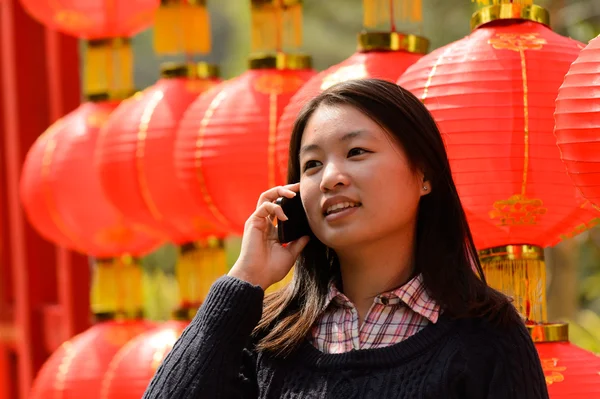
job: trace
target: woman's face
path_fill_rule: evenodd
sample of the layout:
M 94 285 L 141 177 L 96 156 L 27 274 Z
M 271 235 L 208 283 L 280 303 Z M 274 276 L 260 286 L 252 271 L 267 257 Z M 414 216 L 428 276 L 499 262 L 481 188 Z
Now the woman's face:
M 300 191 L 311 229 L 319 240 L 335 250 L 342 250 L 393 236 L 400 237 L 414 231 L 420 197 L 431 190 L 429 183 L 423 181 L 423 174 L 413 169 L 400 145 L 374 121 L 354 107 L 347 105 L 320 106 L 309 119 L 302 137 L 300 155 Z

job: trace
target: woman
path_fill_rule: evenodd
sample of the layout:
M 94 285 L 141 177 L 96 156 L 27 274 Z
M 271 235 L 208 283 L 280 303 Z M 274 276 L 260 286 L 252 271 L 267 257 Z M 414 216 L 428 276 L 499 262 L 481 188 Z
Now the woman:
M 371 79 L 350 81 L 333 86 L 305 105 L 295 124 L 290 144 L 289 185 L 268 190 L 260 196 L 257 207 L 246 223 L 240 256 L 230 272 L 215 283 L 200 310 L 155 375 L 144 398 L 508 398 L 548 398 L 547 390 L 538 355 L 521 319 L 507 298 L 487 286 L 452 176 L 440 133 L 424 105 L 407 91 L 389 82 Z M 292 198 L 299 192 L 313 234 L 286 245 L 279 244 L 272 219 L 288 219 L 275 201 L 280 196 Z M 288 287 L 263 299 L 265 289 L 284 278 L 295 263 L 294 280 Z

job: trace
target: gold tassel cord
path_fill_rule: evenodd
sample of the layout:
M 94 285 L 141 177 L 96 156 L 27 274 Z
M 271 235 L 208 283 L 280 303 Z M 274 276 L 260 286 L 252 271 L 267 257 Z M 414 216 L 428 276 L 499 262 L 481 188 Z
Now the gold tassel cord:
M 155 52 L 162 55 L 187 54 L 205 54 L 211 51 L 211 46 L 210 16 L 206 6 L 206 0 L 163 0 L 156 13 L 154 37 L 154 46 Z
M 533 0 L 471 0 L 471 2 L 475 2 L 479 5 L 491 5 L 489 4 L 495 5 L 508 4 L 529 5 L 533 5 Z
M 528 321 L 543 322 L 547 321 L 546 296 L 546 270 L 543 256 L 529 259 L 520 257 L 516 258 L 509 256 L 495 256 L 489 257 L 481 256 L 482 267 L 487 281 L 490 286 L 510 297 L 514 300 L 513 304 L 517 309 Z
M 92 312 L 99 317 L 120 318 L 133 318 L 140 317 L 143 313 L 143 302 L 142 271 L 138 259 L 129 257 L 123 257 L 106 260 L 96 260 L 94 267 L 93 282 L 90 296 Z
M 279 52 L 288 49 L 297 49 L 301 47 L 302 43 L 302 2 L 299 0 L 252 0 L 251 17 L 252 47 L 252 52 Z
M 85 54 L 84 89 L 85 96 L 106 95 L 112 98 L 126 98 L 132 93 L 134 88 L 133 81 L 133 55 L 130 40 L 126 38 L 113 38 L 109 39 L 100 39 L 87 41 Z
M 372 29 L 379 28 L 383 25 L 389 25 L 393 32 L 395 29 L 395 21 L 402 22 L 414 22 L 418 23 L 422 22 L 422 0 L 363 0 L 363 27 Z

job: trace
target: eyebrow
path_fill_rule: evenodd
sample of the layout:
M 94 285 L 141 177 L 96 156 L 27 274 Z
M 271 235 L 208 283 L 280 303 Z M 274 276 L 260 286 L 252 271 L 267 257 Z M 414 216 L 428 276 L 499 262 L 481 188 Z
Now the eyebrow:
M 365 135 L 366 131 L 364 130 L 356 130 L 347 133 L 342 136 L 339 140 L 340 141 L 349 141 L 355 138 Z M 309 145 L 303 146 L 300 150 L 300 154 L 318 149 L 321 148 L 316 144 L 311 144 Z

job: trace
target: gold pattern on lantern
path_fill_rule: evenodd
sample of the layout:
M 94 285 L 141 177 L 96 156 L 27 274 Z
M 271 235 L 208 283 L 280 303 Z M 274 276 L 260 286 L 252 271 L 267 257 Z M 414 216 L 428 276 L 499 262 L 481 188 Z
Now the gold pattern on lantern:
M 87 126 L 91 128 L 101 128 L 105 123 L 108 119 L 111 113 L 111 110 L 105 109 L 99 109 L 87 115 L 86 122 Z
M 220 91 L 212 100 L 201 121 L 195 148 L 194 157 L 194 163 L 197 181 L 204 201 L 212 215 L 221 223 L 227 226 L 231 225 L 230 221 L 221 213 L 212 198 L 208 190 L 202 170 L 203 168 L 202 161 L 205 131 L 213 115 L 221 103 L 227 96 L 227 91 Z
M 499 33 L 487 41 L 494 49 L 502 50 L 501 49 L 516 51 L 531 50 L 540 50 L 548 42 L 543 38 L 539 37 L 539 33 L 527 33 L 523 34 L 519 33 Z
M 269 99 L 269 124 L 268 147 L 267 151 L 268 153 L 268 180 L 268 187 L 273 187 L 276 185 L 275 178 L 276 169 L 275 150 L 277 127 L 278 103 L 278 96 L 275 92 L 271 92 Z
M 366 78 L 368 74 L 364 64 L 356 64 L 342 67 L 333 73 L 324 78 L 321 85 L 320 89 L 325 90 L 334 85 L 338 83 L 343 82 L 349 80 Z
M 81 30 L 86 30 L 91 27 L 94 23 L 93 19 L 89 18 L 83 13 L 70 10 L 61 10 L 56 14 L 54 18 L 57 24 L 67 28 L 74 31 Z
M 505 200 L 500 200 L 493 203 L 493 210 L 489 212 L 490 219 L 498 219 L 500 226 L 529 225 L 537 224 L 540 216 L 546 214 L 547 208 L 543 207 L 543 201 L 540 199 L 531 199 L 522 195 L 516 194 Z
M 552 385 L 553 383 L 562 382 L 564 381 L 564 376 L 562 373 L 568 368 L 564 366 L 558 366 L 559 358 L 550 358 L 548 359 L 541 359 L 542 368 L 544 372 L 547 385 Z
M 296 76 L 276 75 L 263 75 L 254 81 L 253 86 L 254 90 L 262 94 L 270 95 L 274 94 L 276 95 L 295 92 L 304 84 L 303 80 Z

